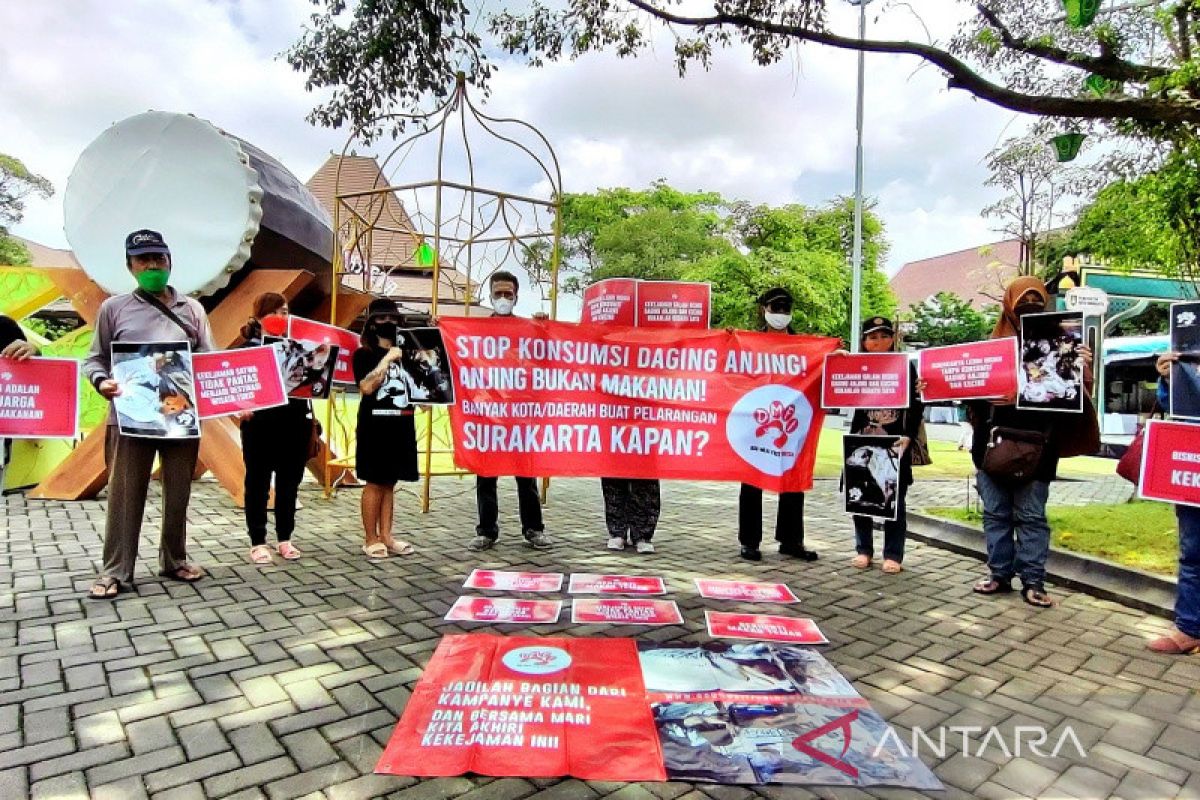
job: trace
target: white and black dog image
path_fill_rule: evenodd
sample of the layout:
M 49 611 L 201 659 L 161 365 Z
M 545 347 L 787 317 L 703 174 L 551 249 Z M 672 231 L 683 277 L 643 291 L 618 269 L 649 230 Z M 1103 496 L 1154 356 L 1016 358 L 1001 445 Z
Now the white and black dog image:
M 264 337 L 264 343 L 275 345 L 280 353 L 280 366 L 286 391 L 289 397 L 312 398 L 323 398 L 328 395 L 339 349 L 337 345 L 284 338 Z
M 896 452 L 898 437 L 890 436 L 863 436 L 849 435 L 844 438 L 845 458 L 845 471 L 844 476 L 846 512 L 854 514 L 896 519 L 896 500 L 899 488 L 899 457 Z

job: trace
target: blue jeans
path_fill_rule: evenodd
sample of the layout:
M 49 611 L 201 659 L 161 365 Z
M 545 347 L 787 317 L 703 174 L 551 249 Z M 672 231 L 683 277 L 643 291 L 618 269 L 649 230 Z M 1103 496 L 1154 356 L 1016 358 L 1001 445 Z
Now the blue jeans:
M 895 521 L 884 521 L 883 558 L 903 563 L 907 529 L 905 499 L 908 487 L 902 483 L 898 486 L 897 507 L 897 517 Z M 853 519 L 856 543 L 856 552 L 874 558 L 873 526 L 874 519 L 866 516 L 855 515 Z
M 1009 487 L 999 483 L 980 470 L 977 474 L 977 486 L 983 505 L 983 525 L 988 554 L 988 566 L 994 579 L 1008 581 L 1019 576 L 1024 587 L 1043 587 L 1045 575 L 1045 564 L 1049 551 L 1051 531 L 1046 516 L 1045 508 L 1049 492 L 1049 482 L 1036 480 L 1014 487 Z
M 1200 638 L 1200 507 L 1177 505 L 1176 510 L 1179 530 L 1180 552 L 1175 619 L 1176 627 L 1182 632 L 1193 638 Z

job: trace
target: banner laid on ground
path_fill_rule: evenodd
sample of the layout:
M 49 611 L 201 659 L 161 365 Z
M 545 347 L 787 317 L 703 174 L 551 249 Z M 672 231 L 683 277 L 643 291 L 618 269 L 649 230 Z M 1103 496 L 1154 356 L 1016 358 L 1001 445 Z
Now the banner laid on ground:
M 624 781 L 680 780 L 730 784 L 774 783 L 939 789 L 943 786 L 918 759 L 908 754 L 896 734 L 830 663 L 814 651 L 792 645 L 752 643 L 663 644 L 620 639 L 498 637 L 475 634 L 444 637 L 419 682 L 376 768 L 377 773 L 416 776 L 452 776 L 469 772 L 493 776 L 547 777 L 569 775 L 585 780 Z
M 572 609 L 572 623 L 601 623 L 655 625 L 683 624 L 683 619 L 675 601 L 642 599 L 612 598 L 580 599 L 573 600 Z
M 290 315 L 288 332 L 289 338 L 320 344 L 337 346 L 336 366 L 333 375 L 333 380 L 338 383 L 355 384 L 351 360 L 354 352 L 360 345 L 359 336 L 352 331 L 324 323 Z
M 1138 494 L 1143 498 L 1200 507 L 1200 424 L 1174 421 L 1150 420 L 1146 423 Z
M 80 366 L 77 360 L 37 357 L 19 361 L 0 357 L 0 438 L 77 438 L 79 431 L 79 382 Z
M 706 610 L 705 615 L 709 635 L 714 638 L 722 638 L 762 640 L 800 644 L 824 644 L 829 642 L 812 619 L 741 613 L 730 613 Z
M 667 593 L 663 578 L 655 576 L 605 575 L 600 574 L 572 573 L 568 589 L 568 594 L 626 594 L 661 595 Z
M 551 624 L 557 622 L 561 611 L 562 602 L 558 600 L 527 600 L 519 599 L 463 596 L 458 598 L 447 613 L 444 619 L 448 621 L 459 621 L 530 624 Z
M 1015 395 L 1018 387 L 1018 341 L 1016 337 L 1006 338 L 939 347 L 928 348 L 918 353 L 918 376 L 927 383 L 921 398 L 926 402 L 993 398 Z
M 817 441 L 824 414 L 819 403 L 821 360 L 839 344 L 832 338 L 717 331 L 656 331 L 498 318 L 441 320 L 453 368 L 458 402 L 451 409 L 456 465 L 477 474 L 649 478 L 739 481 L 772 491 L 804 491 L 811 488 Z
M 464 588 L 527 592 L 556 592 L 561 589 L 564 573 L 543 573 L 488 570 L 474 569 L 463 584 Z
M 111 347 L 112 377 L 120 387 L 120 393 L 113 400 L 120 432 L 125 435 L 152 438 L 199 438 L 200 427 L 196 409 L 191 349 L 188 343 L 171 341 L 146 343 L 114 342 Z
M 694 580 L 700 595 L 705 598 L 758 602 L 796 603 L 800 601 L 784 583 L 764 583 L 716 579 L 705 579 L 699 578 Z
M 638 279 L 617 278 L 600 281 L 590 285 L 584 290 L 581 322 L 587 324 L 609 324 L 633 327 L 637 324 L 637 312 L 636 308 L 638 285 Z
M 272 345 L 233 350 L 193 354 L 194 375 L 197 393 L 197 411 L 202 419 L 264 409 L 284 405 L 287 401 L 277 350 Z
M 706 283 L 700 283 L 644 280 L 637 283 L 637 327 L 646 328 L 708 329 L 711 305 L 711 286 Z
M 1178 360 L 1172 364 L 1170 383 L 1170 414 L 1179 418 L 1200 420 L 1200 302 L 1172 304 L 1170 326 L 1171 350 L 1179 354 Z
M 827 409 L 850 408 L 885 409 L 907 408 L 910 401 L 910 376 L 909 357 L 902 353 L 861 353 L 826 356 L 822 389 L 822 406 Z

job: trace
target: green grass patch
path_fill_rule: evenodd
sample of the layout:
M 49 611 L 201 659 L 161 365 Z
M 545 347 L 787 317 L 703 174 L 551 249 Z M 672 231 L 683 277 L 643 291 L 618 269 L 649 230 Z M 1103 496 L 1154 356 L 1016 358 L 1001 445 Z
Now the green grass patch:
M 1134 501 L 1115 505 L 1067 506 L 1048 506 L 1047 514 L 1052 530 L 1052 544 L 1055 548 L 1102 558 L 1123 565 L 1165 575 L 1176 575 L 1178 559 L 1178 542 L 1177 523 L 1173 507 L 1165 502 Z M 923 508 L 924 513 L 977 526 L 982 526 L 982 518 L 978 512 L 957 508 Z

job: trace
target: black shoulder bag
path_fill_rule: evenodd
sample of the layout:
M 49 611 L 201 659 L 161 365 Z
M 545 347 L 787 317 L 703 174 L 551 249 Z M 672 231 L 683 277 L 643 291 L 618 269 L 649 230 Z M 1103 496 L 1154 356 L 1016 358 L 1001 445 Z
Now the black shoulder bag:
M 149 304 L 183 330 L 192 348 L 197 348 L 200 344 L 200 334 L 158 299 L 140 288 L 133 292 L 141 299 Z
M 1024 484 L 1034 479 L 1048 443 L 1048 436 L 1046 432 L 998 426 L 992 428 L 981 468 L 988 476 L 1000 483 L 1012 486 Z M 989 417 L 989 423 L 994 416 L 994 412 Z

